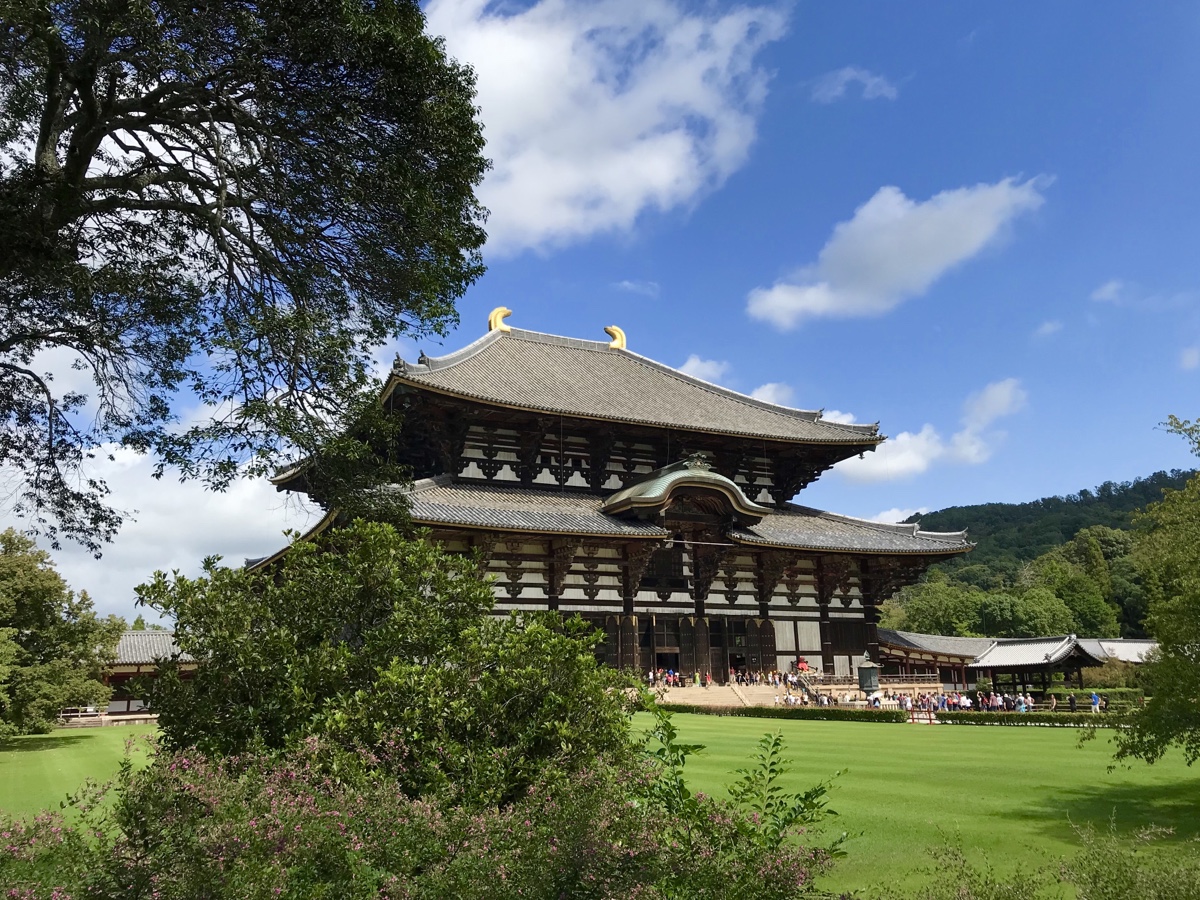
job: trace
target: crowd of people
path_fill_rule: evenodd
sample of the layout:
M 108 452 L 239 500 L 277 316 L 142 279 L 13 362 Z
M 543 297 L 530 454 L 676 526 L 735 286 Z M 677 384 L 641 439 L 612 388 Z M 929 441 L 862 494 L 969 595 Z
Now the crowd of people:
M 1039 710 L 1039 704 L 1030 693 L 985 691 L 942 691 L 916 694 L 880 691 L 867 701 L 872 708 L 899 708 L 915 716 L 920 712 L 932 716 L 938 712 L 974 711 L 1031 713 Z M 776 688 L 775 705 L 837 705 L 850 699 L 848 695 L 838 698 L 833 692 L 825 693 L 810 689 L 810 683 L 802 676 L 808 667 L 788 673 L 777 671 L 752 671 L 729 668 L 729 683 L 741 686 L 764 686 Z M 712 687 L 713 681 L 712 673 L 684 675 L 671 669 L 650 669 L 646 676 L 649 688 Z M 1078 699 L 1072 692 L 1064 703 L 1071 712 L 1077 712 L 1081 703 L 1090 703 L 1092 713 L 1107 712 L 1108 698 L 1093 692 Z M 1059 707 L 1058 697 L 1051 695 L 1040 704 L 1043 711 L 1056 712 Z

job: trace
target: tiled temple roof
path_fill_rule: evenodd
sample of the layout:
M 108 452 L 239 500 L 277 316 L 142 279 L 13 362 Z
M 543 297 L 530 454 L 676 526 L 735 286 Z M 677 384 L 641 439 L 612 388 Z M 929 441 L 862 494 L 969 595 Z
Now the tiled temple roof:
M 1140 639 L 1114 639 L 1080 638 L 1079 643 L 1090 655 L 1103 659 L 1114 659 L 1131 663 L 1141 663 L 1150 652 L 1158 647 L 1157 641 Z
M 463 349 L 439 358 L 422 358 L 418 365 L 398 360 L 384 395 L 402 383 L 505 407 L 611 421 L 671 427 L 689 431 L 769 439 L 790 442 L 872 447 L 883 440 L 876 425 L 845 424 L 824 420 L 820 411 L 797 410 L 761 401 L 702 380 L 622 348 L 616 350 L 603 341 L 588 341 L 514 329 L 508 331 L 494 330 Z
M 1052 666 L 1062 662 L 1073 656 L 1084 666 L 1100 666 L 1102 662 L 1084 649 L 1075 635 L 1054 637 L 998 640 L 992 647 L 980 654 L 970 666 L 974 668 L 1003 670 Z
M 869 551 L 904 554 L 952 554 L 964 552 L 974 546 L 966 539 L 966 532 L 941 533 L 921 531 L 916 524 L 886 524 L 830 513 L 790 503 L 772 511 L 754 526 L 732 529 L 728 535 L 739 542 L 761 546 L 791 547 L 827 551 Z
M 127 631 L 122 634 L 117 645 L 115 665 L 147 665 L 172 656 L 178 649 L 174 639 L 174 632 L 161 630 L 145 630 L 143 631 Z M 179 658 L 183 661 L 192 661 L 191 656 L 185 653 Z
M 656 525 L 604 514 L 604 497 L 550 488 L 453 483 L 447 476 L 417 481 L 408 495 L 412 521 L 427 525 L 449 525 L 540 533 L 563 533 L 665 538 L 669 533 Z M 912 525 L 886 525 L 791 505 L 782 510 L 769 510 L 755 526 L 730 529 L 729 536 L 734 542 L 760 546 L 839 552 L 869 552 L 907 554 L 947 554 L 963 552 L 971 546 L 963 533 L 946 534 L 922 532 Z
M 997 643 L 995 638 L 984 638 L 932 635 L 882 628 L 878 628 L 878 638 L 880 643 L 893 647 L 929 653 L 942 656 L 951 656 L 966 659 L 973 659 Z
M 518 485 L 507 486 L 454 483 L 448 475 L 417 481 L 407 493 L 412 521 L 427 525 L 448 525 L 532 533 L 628 536 L 634 538 L 666 538 L 669 532 L 654 524 L 617 518 L 600 512 L 604 497 L 552 489 L 530 488 Z

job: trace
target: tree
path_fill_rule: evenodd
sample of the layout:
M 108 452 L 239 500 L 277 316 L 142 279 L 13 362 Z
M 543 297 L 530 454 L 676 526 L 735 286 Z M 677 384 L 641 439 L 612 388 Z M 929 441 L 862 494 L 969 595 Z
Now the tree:
M 1150 602 L 1147 628 L 1160 647 L 1141 671 L 1141 683 L 1150 696 L 1144 709 L 1132 715 L 1130 727 L 1117 732 L 1118 758 L 1136 758 L 1154 763 L 1170 746 L 1180 746 L 1189 765 L 1200 758 L 1200 549 L 1200 476 L 1195 476 L 1182 490 L 1165 492 L 1162 501 L 1148 506 L 1138 523 L 1143 529 L 1136 539 L 1134 557 L 1143 576 Z M 1200 454 L 1200 424 L 1171 417 L 1167 428 L 1191 441 L 1193 451 Z
M 942 573 L 932 573 L 924 582 L 902 589 L 895 599 L 894 608 L 885 610 L 886 616 L 882 623 L 886 626 L 921 633 L 948 635 L 970 635 L 975 633 L 979 605 L 985 596 L 982 591 L 950 582 Z
M 102 680 L 103 667 L 112 660 L 123 623 L 114 616 L 104 620 L 98 618 L 85 591 L 76 596 L 31 539 L 11 529 L 0 534 L 0 734 L 43 732 L 51 729 L 63 707 L 97 705 L 107 702 L 109 690 Z
M 169 669 L 156 683 L 151 697 L 165 746 L 225 755 L 261 748 L 281 752 L 317 735 L 352 755 L 367 753 L 395 776 L 411 796 L 450 790 L 483 805 L 509 801 L 547 771 L 567 776 L 589 760 L 627 748 L 629 702 L 621 675 L 597 662 L 593 647 L 599 635 L 578 619 L 564 622 L 555 612 L 506 620 L 492 617 L 493 591 L 476 574 L 475 563 L 424 540 L 405 540 L 392 525 L 359 521 L 313 542 L 296 543 L 273 571 L 262 573 L 222 567 L 210 559 L 200 579 L 162 575 L 138 589 L 139 600 L 176 619 L 175 643 L 201 663 L 193 678 L 179 679 Z
M 411 0 L 291 0 L 133 3 L 102 0 L 0 0 L 0 306 L 0 464 L 23 479 L 14 508 L 56 542 L 61 535 L 97 551 L 119 526 L 123 515 L 107 503 L 105 483 L 85 473 L 85 461 L 117 444 L 158 455 L 157 475 L 170 465 L 219 489 L 240 472 L 263 473 L 289 452 L 310 458 L 309 479 L 327 495 L 353 496 L 369 482 L 396 477 L 363 422 L 374 402 L 374 353 L 391 338 L 444 332 L 455 320 L 454 302 L 482 271 L 483 215 L 473 193 L 486 168 L 471 71 L 447 59 L 441 41 L 425 35 L 421 7 Z M 352 421 L 363 427 L 337 442 Z
M 979 604 L 975 629 L 980 634 L 987 636 L 1021 638 L 1068 634 L 1072 631 L 1074 624 L 1072 612 L 1062 600 L 1045 588 L 1033 588 L 1019 594 L 995 593 L 986 595 Z

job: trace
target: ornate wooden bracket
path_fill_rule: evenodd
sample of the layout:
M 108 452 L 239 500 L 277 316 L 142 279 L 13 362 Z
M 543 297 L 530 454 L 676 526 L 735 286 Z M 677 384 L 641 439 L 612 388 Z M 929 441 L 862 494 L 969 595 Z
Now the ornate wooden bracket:
M 625 564 L 622 581 L 622 591 L 624 599 L 631 600 L 636 597 L 640 584 L 654 552 L 658 547 L 657 543 L 649 541 L 641 541 L 627 544 L 625 550 Z
M 864 605 L 877 605 L 888 599 L 898 590 L 917 581 L 930 563 L 928 559 L 921 557 L 873 557 L 859 560 Z
M 793 561 L 792 555 L 782 551 L 773 551 L 769 550 L 759 553 L 756 571 L 756 595 L 761 609 L 765 609 L 770 602 L 776 588 L 783 576 L 785 571 Z
M 726 558 L 722 573 L 722 583 L 725 590 L 726 601 L 733 606 L 739 598 L 740 571 L 736 563 L 736 553 L 731 552 Z
M 587 480 L 592 491 L 599 493 L 608 479 L 608 463 L 611 456 L 615 441 L 614 433 L 610 430 L 604 429 L 592 434 L 589 439 L 589 458 Z
M 527 486 L 533 483 L 541 469 L 540 462 L 540 457 L 544 439 L 553 420 L 546 417 L 537 417 L 534 426 L 523 431 L 518 441 L 516 472 L 522 484 Z
M 727 548 L 697 544 L 691 544 L 691 553 L 692 574 L 691 583 L 691 597 L 695 600 L 706 600 L 720 568 L 727 556 Z
M 816 479 L 827 466 L 820 465 L 808 459 L 793 457 L 777 458 L 774 467 L 771 487 L 769 491 L 777 506 L 782 507 L 804 487 Z
M 551 559 L 548 586 L 548 594 L 552 597 L 560 597 L 577 551 L 582 543 L 582 539 L 573 537 L 553 540 L 551 544 Z
M 493 557 L 495 547 L 500 537 L 495 533 L 489 532 L 483 532 L 472 538 L 471 546 L 478 552 L 477 573 L 482 576 L 486 572 Z
M 838 555 L 826 555 L 816 559 L 816 576 L 818 603 L 827 606 L 835 595 L 840 592 L 844 594 L 849 590 L 854 568 L 851 558 Z
M 800 591 L 802 584 L 802 571 L 794 566 L 786 568 L 783 577 L 783 582 L 787 596 L 788 603 L 796 607 L 800 601 Z

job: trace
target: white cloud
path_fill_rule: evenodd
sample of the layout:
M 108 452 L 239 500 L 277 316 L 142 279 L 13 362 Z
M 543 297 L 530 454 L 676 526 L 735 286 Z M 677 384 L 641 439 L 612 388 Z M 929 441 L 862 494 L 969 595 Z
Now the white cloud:
M 622 280 L 611 285 L 618 290 L 649 297 L 657 297 L 660 292 L 660 288 L 659 283 L 652 281 Z
M 898 88 L 884 77 L 854 66 L 848 66 L 841 69 L 829 72 L 817 80 L 812 90 L 812 98 L 815 102 L 829 104 L 844 98 L 850 85 L 855 83 L 862 85 L 862 98 L 867 100 L 880 98 L 895 100 L 898 96 Z
M 1050 181 L 1041 177 L 1022 181 L 1009 177 L 998 182 L 944 191 L 921 203 L 910 199 L 895 187 L 884 187 L 855 211 L 853 218 L 837 225 L 815 262 L 768 288 L 757 288 L 749 293 L 747 309 L 752 317 L 770 322 L 780 329 L 791 329 L 807 318 L 872 316 L 886 313 L 907 299 L 922 294 L 945 273 L 975 256 L 1003 235 L 1007 226 L 1022 213 L 1037 209 L 1045 201 L 1041 191 Z
M 964 404 L 963 424 L 966 430 L 981 431 L 998 419 L 1016 413 L 1024 407 L 1029 396 L 1016 378 L 1009 378 L 1001 381 L 990 383 L 981 390 L 968 396 Z
M 929 507 L 920 507 L 918 508 L 894 508 L 880 512 L 870 518 L 871 521 L 882 523 L 901 523 L 915 515 L 922 515 L 929 512 Z
M 990 384 L 967 397 L 964 403 L 960 429 L 946 440 L 932 424 L 926 423 L 919 432 L 903 432 L 888 440 L 874 451 L 839 463 L 835 469 L 848 479 L 859 482 L 887 481 L 914 477 L 928 471 L 935 463 L 944 462 L 971 465 L 981 464 L 991 457 L 996 444 L 1003 438 L 1003 433 L 987 430 L 999 419 L 1014 414 L 1024 407 L 1028 396 L 1017 379 L 1012 378 Z
M 1118 303 L 1126 298 L 1128 285 L 1120 279 L 1111 279 L 1095 289 L 1090 295 L 1090 299 L 1099 302 Z
M 716 383 L 730 370 L 731 366 L 727 361 L 709 360 L 703 359 L 696 354 L 691 354 L 684 363 L 679 367 L 679 371 L 696 378 L 711 382 Z
M 668 0 L 544 0 L 525 7 L 474 0 L 433 0 L 426 9 L 430 31 L 444 35 L 450 55 L 472 66 L 478 75 L 478 99 L 492 168 L 478 194 L 489 210 L 489 252 L 507 254 L 576 242 L 598 233 L 629 230 L 644 211 L 683 208 L 719 185 L 745 162 L 770 75 L 754 61 L 760 48 L 785 34 L 786 13 L 770 6 L 736 6 L 726 10 Z
M 758 400 L 778 405 L 787 406 L 791 404 L 794 391 L 788 384 L 777 382 L 772 382 L 761 385 L 750 392 L 750 396 Z
M 204 557 L 214 554 L 224 556 L 227 565 L 241 565 L 244 559 L 270 554 L 287 544 L 282 532 L 288 528 L 303 529 L 316 521 L 315 515 L 262 479 L 236 481 L 223 493 L 208 492 L 197 482 L 180 483 L 167 477 L 157 481 L 151 477 L 152 459 L 115 446 L 98 453 L 94 473 L 107 481 L 117 504 L 129 511 L 136 510 L 98 561 L 78 545 L 65 543 L 61 550 L 51 552 L 57 568 L 74 590 L 88 590 L 98 611 L 135 617 L 133 587 L 147 580 L 155 570 L 179 570 L 185 575 L 197 575 Z M 6 516 L 0 528 L 11 525 L 21 531 L 26 523 Z M 108 451 L 114 455 L 113 462 L 103 458 Z
M 1064 327 L 1062 321 L 1053 320 L 1042 322 L 1033 333 L 1033 337 L 1037 339 L 1047 338 L 1061 331 Z
M 1190 347 L 1183 350 L 1180 355 L 1180 368 L 1186 371 L 1193 370 L 1200 366 L 1200 347 Z
M 821 418 L 827 421 L 843 424 L 853 424 L 857 421 L 854 414 L 833 409 L 834 410 L 824 410 L 821 415 Z

